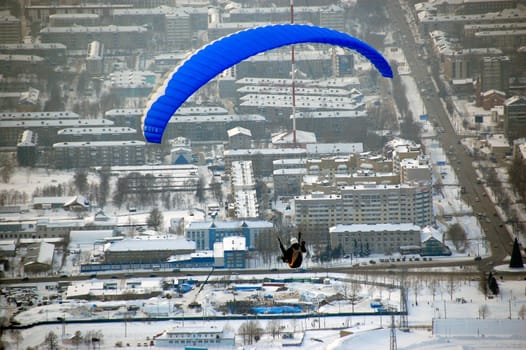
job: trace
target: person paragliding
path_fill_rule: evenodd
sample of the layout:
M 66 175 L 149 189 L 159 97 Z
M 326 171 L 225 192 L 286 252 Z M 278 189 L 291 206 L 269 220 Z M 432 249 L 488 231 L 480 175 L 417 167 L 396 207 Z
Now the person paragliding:
M 281 260 L 285 263 L 287 263 L 290 268 L 298 268 L 301 266 L 303 258 L 303 253 L 306 253 L 306 244 L 304 240 L 301 240 L 301 232 L 298 233 L 298 238 L 292 237 L 290 240 L 290 245 L 286 250 L 280 238 L 278 238 L 280 249 L 282 253 Z

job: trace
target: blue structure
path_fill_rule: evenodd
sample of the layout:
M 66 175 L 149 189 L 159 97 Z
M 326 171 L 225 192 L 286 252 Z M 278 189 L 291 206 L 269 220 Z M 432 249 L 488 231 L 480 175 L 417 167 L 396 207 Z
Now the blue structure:
M 181 105 L 198 89 L 224 70 L 250 57 L 262 52 L 289 45 L 303 43 L 317 43 L 341 46 L 356 51 L 371 61 L 383 76 L 391 78 L 393 73 L 386 59 L 375 49 L 369 45 L 345 33 L 326 28 L 303 24 L 278 24 L 247 29 L 219 39 L 203 47 L 179 65 L 149 101 L 144 121 L 143 130 L 145 138 L 148 142 L 160 143 L 168 121 Z
M 217 221 L 198 222 L 194 221 L 185 227 L 185 238 L 196 243 L 196 250 L 212 250 L 215 242 L 222 242 L 224 237 L 241 236 L 246 238 L 246 248 L 253 249 L 258 236 L 263 235 L 263 237 L 272 237 L 273 223 L 261 220 L 227 221 Z
M 268 306 L 270 307 L 265 306 L 253 307 L 252 310 L 257 314 L 284 314 L 297 313 L 301 313 L 302 311 L 301 307 L 297 306 L 290 306 L 284 305 L 286 306 Z

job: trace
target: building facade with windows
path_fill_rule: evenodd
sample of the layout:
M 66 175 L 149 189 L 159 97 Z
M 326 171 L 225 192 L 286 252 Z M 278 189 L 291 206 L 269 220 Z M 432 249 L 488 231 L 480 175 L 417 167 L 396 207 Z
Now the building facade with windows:
M 225 237 L 239 236 L 244 237 L 246 241 L 246 245 L 248 249 L 256 249 L 260 241 L 269 241 L 272 236 L 273 224 L 269 222 L 261 220 L 248 220 L 244 221 L 217 221 L 199 222 L 195 221 L 186 226 L 184 232 L 185 238 L 196 243 L 196 249 L 201 250 L 208 250 L 213 249 L 214 243 L 218 242 L 222 242 Z
M 87 168 L 93 166 L 141 165 L 145 164 L 146 156 L 145 151 L 146 143 L 143 141 L 131 140 L 133 141 L 105 141 L 83 142 L 65 142 L 53 144 L 54 162 L 54 166 L 58 169 Z
M 352 254 L 356 256 L 367 256 L 370 254 L 390 254 L 400 252 L 400 247 L 407 246 L 420 246 L 421 229 L 419 226 L 411 224 L 356 224 L 352 225 L 337 225 L 329 228 L 331 247 L 335 248 L 341 246 L 343 254 Z
M 508 140 L 512 141 L 519 138 L 526 137 L 526 96 L 514 96 L 507 99 L 504 103 L 504 129 Z
M 22 25 L 20 19 L 13 16 L 0 16 L 0 44 L 13 44 L 22 42 Z
M 325 194 L 315 193 L 311 195 L 302 195 L 294 197 L 295 207 L 295 224 L 306 236 L 312 239 L 317 239 L 322 243 L 328 241 L 329 228 L 338 224 L 406 224 L 410 223 L 421 227 L 432 224 L 434 220 L 432 202 L 432 188 L 430 184 L 425 185 L 417 184 L 380 185 L 372 184 L 361 184 L 363 185 L 344 186 L 340 188 L 339 194 Z

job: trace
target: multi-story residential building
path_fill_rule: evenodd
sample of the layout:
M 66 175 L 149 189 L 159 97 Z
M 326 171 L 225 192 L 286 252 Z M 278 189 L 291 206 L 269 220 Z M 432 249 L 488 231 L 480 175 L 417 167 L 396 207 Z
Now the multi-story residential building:
M 367 125 L 368 113 L 364 110 L 334 110 L 332 111 L 317 111 L 296 113 L 296 127 L 301 130 L 315 132 L 317 139 L 321 142 L 365 142 L 367 135 Z
M 126 98 L 127 97 L 141 97 L 145 98 L 151 93 L 157 82 L 158 78 L 158 74 L 151 71 L 120 71 L 118 72 L 114 72 L 109 75 L 110 85 L 111 92 L 120 97 Z
M 114 15 L 114 24 L 126 26 L 135 25 L 149 25 L 155 33 L 159 34 L 161 44 L 168 45 L 172 50 L 179 49 L 188 49 L 198 42 L 194 36 L 198 31 L 202 31 L 208 29 L 208 15 L 206 7 L 197 7 L 195 8 L 163 6 L 164 7 L 146 8 L 136 8 L 115 10 Z
M 421 227 L 411 224 L 404 223 L 402 224 L 367 224 L 337 225 L 329 228 L 331 247 L 335 248 L 341 246 L 343 254 L 352 254 L 356 256 L 366 256 L 370 254 L 390 254 L 400 252 L 400 247 L 411 246 L 420 247 L 421 231 Z
M 192 222 L 186 226 L 184 231 L 185 238 L 196 243 L 196 249 L 201 250 L 206 250 L 213 249 L 214 243 L 218 242 L 222 242 L 224 237 L 239 236 L 246 238 L 246 245 L 248 249 L 259 249 L 263 246 L 268 248 L 268 246 L 274 243 L 273 238 L 273 224 L 269 222 L 261 220 L 227 221 L 221 221 L 215 220 L 206 222 Z
M 67 46 L 68 50 L 82 50 L 84 53 L 88 46 L 95 38 L 102 43 L 107 50 L 134 50 L 139 48 L 146 49 L 151 43 L 151 33 L 149 29 L 144 26 L 120 26 L 111 25 L 107 26 L 85 26 L 63 27 L 45 27 L 40 32 L 41 41 L 44 43 L 61 43 Z
M 302 186 L 303 179 L 306 174 L 305 168 L 300 169 L 294 168 L 286 168 L 284 169 L 278 169 L 274 170 L 273 175 L 274 199 L 277 199 L 278 196 L 283 197 L 289 197 L 298 196 L 301 194 Z
M 507 99 L 504 103 L 504 130 L 509 142 L 519 138 L 526 137 L 526 97 L 522 96 L 514 96 Z
M 156 8 L 139 8 L 119 9 L 115 9 L 113 13 L 113 24 L 119 26 L 134 26 L 147 25 L 151 27 L 154 32 L 160 32 L 166 30 L 165 21 L 166 14 L 174 10 L 168 7 L 158 7 Z
M 320 26 L 330 28 L 338 31 L 345 32 L 345 13 L 342 7 L 336 5 L 332 5 L 328 7 L 321 10 L 319 14 L 320 18 Z
M 17 145 L 17 161 L 19 166 L 34 166 L 38 159 L 37 144 L 38 146 L 38 135 L 30 130 L 23 131 L 23 133 L 19 143 Z
M 15 44 L 0 44 L 0 53 L 11 55 L 25 55 L 42 57 L 47 64 L 56 65 L 66 64 L 67 50 L 65 45 L 58 43 L 17 43 Z
M 93 76 L 98 76 L 103 73 L 104 59 L 104 47 L 100 42 L 96 41 L 92 41 L 88 46 L 87 52 L 86 63 L 86 68 L 89 74 Z
M 508 26 L 500 25 L 496 25 L 492 28 L 491 26 L 484 26 L 484 29 L 481 28 L 473 34 L 473 36 L 465 41 L 465 45 L 468 47 L 495 47 L 501 49 L 507 54 L 512 54 L 519 48 L 526 45 L 526 23 L 512 23 Z
M 491 12 L 497 12 L 506 9 L 511 9 L 517 7 L 517 0 L 468 0 L 452 1 L 443 0 L 434 2 L 433 6 L 439 14 L 459 15 L 474 14 L 481 14 Z
M 137 140 L 141 137 L 140 136 L 137 130 L 127 127 L 115 127 L 110 126 L 110 127 L 72 128 L 60 129 L 57 133 L 58 138 L 63 142 L 86 141 L 114 141 Z
M 77 114 L 70 112 L 27 112 L 25 113 L 12 113 L 12 115 L 19 115 L 24 114 L 24 118 L 12 118 L 2 119 L 0 116 L 0 146 L 15 146 L 25 130 L 31 130 L 39 135 L 39 145 L 46 146 L 50 146 L 59 140 L 57 134 L 59 130 L 70 127 L 109 127 L 113 125 L 112 121 L 104 119 L 80 119 Z
M 449 33 L 461 33 L 465 25 L 470 24 L 508 23 L 524 23 L 526 19 L 526 12 L 519 8 L 515 8 L 511 9 L 504 9 L 498 12 L 489 12 L 481 14 L 473 14 L 437 15 L 430 12 L 423 11 L 418 13 L 418 18 L 424 32 L 428 33 L 436 30 L 440 30 Z
M 117 126 L 121 126 L 130 127 L 137 130 L 141 130 L 141 119 L 144 113 L 144 109 L 140 108 L 123 108 L 121 109 L 113 109 L 105 111 L 104 118 L 109 120 L 113 122 Z
M 400 183 L 431 183 L 431 168 L 430 159 L 427 157 L 420 157 L 417 159 L 405 159 L 400 162 Z
M 82 142 L 66 142 L 53 144 L 54 160 L 54 167 L 60 169 L 87 168 L 97 166 L 132 165 L 143 165 L 145 162 L 145 141 L 131 140 L 133 141 L 104 141 Z
M 257 218 L 259 215 L 259 209 L 255 187 L 256 183 L 255 182 L 251 161 L 237 161 L 232 162 L 230 171 L 231 177 L 231 187 L 235 205 L 234 204 L 235 216 L 238 218 Z
M 310 195 L 302 195 L 294 197 L 295 207 L 295 224 L 307 235 L 311 237 L 320 237 L 321 241 L 327 241 L 324 236 L 328 234 L 329 227 L 339 224 L 395 224 L 410 223 L 420 226 L 425 226 L 433 223 L 432 198 L 432 189 L 430 184 L 418 185 L 403 184 L 397 185 L 382 185 L 371 184 L 367 185 L 342 186 L 338 194 L 324 194 L 314 193 Z
M 227 130 L 228 140 L 228 147 L 232 149 L 239 149 L 237 148 L 246 149 L 251 148 L 252 139 L 252 135 L 251 131 L 245 128 L 240 127 L 237 127 Z
M 230 170 L 232 162 L 239 161 L 251 160 L 252 162 L 254 177 L 271 176 L 273 172 L 273 162 L 280 159 L 299 159 L 307 157 L 307 151 L 302 148 L 288 148 L 270 149 L 249 149 L 227 150 L 224 151 L 225 168 Z
M 430 182 L 421 184 L 377 185 L 358 185 L 342 187 L 341 192 L 342 218 L 338 223 L 349 224 L 405 223 L 412 223 L 421 227 L 429 225 L 433 223 L 432 189 Z
M 207 32 L 207 36 L 209 43 L 219 39 L 223 37 L 237 32 L 243 30 L 259 26 L 267 25 L 271 24 L 268 22 L 259 22 L 260 18 L 258 21 L 252 22 L 215 22 L 208 25 Z
M 137 130 L 141 130 L 142 122 L 142 118 L 145 110 L 141 108 L 121 108 L 119 109 L 112 109 L 105 112 L 104 117 L 109 120 L 113 121 L 117 126 L 127 126 Z M 178 116 L 198 116 L 219 115 L 223 115 L 227 113 L 227 110 L 222 107 L 215 106 L 203 107 L 196 106 L 192 107 L 180 107 L 177 112 Z M 174 138 L 176 137 L 168 136 L 168 138 Z M 169 124 L 167 128 L 168 129 L 170 124 Z
M 182 12 L 173 13 L 167 14 L 165 19 L 166 33 L 165 31 L 166 39 L 166 44 L 174 49 L 187 49 L 192 47 L 193 39 L 193 35 L 194 31 L 192 30 L 191 21 L 191 17 L 189 14 Z
M 29 55 L 22 55 L 18 54 L 14 55 L 6 54 L 0 54 L 0 74 L 6 76 L 16 76 L 20 74 L 36 74 L 43 69 L 46 68 L 47 63 L 43 58 L 39 56 Z
M 95 26 L 100 24 L 100 15 L 92 13 L 58 13 L 49 16 L 49 26 L 54 27 L 68 27 L 76 25 L 85 26 Z
M 501 91 L 507 93 L 509 88 L 510 68 L 510 58 L 507 56 L 499 56 L 497 57 L 484 57 L 482 62 L 481 79 L 481 91 L 485 91 L 493 89 Z
M 521 138 L 523 139 L 518 139 L 513 142 L 513 147 L 514 171 L 516 171 L 518 176 L 517 177 L 522 179 L 526 178 L 526 138 Z M 526 191 L 524 190 L 519 194 L 523 196 L 526 195 Z M 517 160 L 517 162 L 514 161 Z M 517 164 L 517 166 L 514 165 Z
M 329 243 L 329 227 L 334 226 L 341 222 L 343 208 L 340 195 L 325 194 L 317 192 L 312 194 L 296 196 L 294 197 L 295 209 L 295 223 L 299 231 L 301 231 L 306 239 L 316 245 L 323 245 Z
M 302 6 L 298 4 L 294 9 L 294 21 L 297 23 L 310 23 L 314 25 L 326 26 L 338 30 L 343 30 L 344 16 L 344 12 L 343 8 L 334 5 L 326 6 L 308 3 L 312 6 Z M 229 17 L 230 22 L 257 22 L 264 19 L 270 23 L 286 23 L 290 21 L 290 6 L 286 5 L 281 7 L 268 6 L 270 7 L 248 7 L 236 8 L 229 11 Z
M 76 4 L 60 4 L 58 5 L 54 2 L 49 2 L 46 4 L 32 4 L 24 6 L 25 16 L 28 22 L 37 22 L 45 24 L 48 24 L 52 15 L 57 14 L 95 14 L 100 16 L 100 20 L 104 23 L 110 23 L 113 18 L 114 10 L 121 9 L 131 8 L 134 6 L 127 1 L 125 4 L 109 4 L 101 2 L 99 3 L 84 3 L 80 6 Z
M 14 44 L 22 42 L 22 27 L 20 19 L 13 16 L 0 16 L 0 44 Z
M 342 76 L 323 80 L 305 78 L 315 76 L 332 76 L 333 62 L 327 61 L 313 71 L 313 60 L 323 60 L 329 57 L 321 51 L 306 51 L 305 66 L 301 67 L 302 59 L 295 54 L 295 61 L 298 68 L 297 79 L 295 83 L 296 101 L 296 112 L 294 117 L 298 124 L 297 129 L 309 131 L 314 131 L 325 139 L 334 139 L 342 136 L 339 131 L 335 133 L 336 124 L 341 123 L 342 128 L 348 127 L 350 119 L 359 123 L 362 116 L 358 111 L 364 110 L 365 106 L 361 94 L 356 88 L 360 81 L 355 77 L 343 76 L 342 69 L 338 69 Z M 278 70 L 284 71 L 284 76 L 288 77 L 290 68 L 290 51 L 282 50 L 270 56 L 255 56 L 244 63 L 255 66 L 247 69 L 248 77 L 242 77 L 238 74 L 236 80 L 239 110 L 243 113 L 263 113 L 274 128 L 273 132 L 282 131 L 283 126 L 291 123 L 291 101 L 290 97 L 292 84 L 291 78 L 278 78 L 262 77 Z M 268 73 L 257 74 L 258 69 L 264 70 Z M 318 125 L 319 131 L 314 125 Z
M 503 55 L 503 51 L 496 47 L 473 47 L 468 44 L 464 45 L 459 43 L 458 39 L 453 39 L 456 37 L 445 32 L 436 30 L 430 33 L 435 56 L 439 57 L 439 63 L 446 77 L 450 80 L 454 81 L 459 80 L 472 79 L 480 74 L 482 67 L 482 57 L 495 57 Z
M 266 120 L 263 116 L 254 114 L 244 115 L 226 115 L 208 114 L 206 115 L 179 115 L 175 118 L 170 119 L 164 133 L 165 138 L 170 139 L 182 136 L 192 141 L 192 143 L 208 143 L 212 142 L 221 143 L 228 141 L 228 133 L 225 131 L 237 127 L 242 127 L 250 131 L 254 140 L 268 139 L 269 133 Z

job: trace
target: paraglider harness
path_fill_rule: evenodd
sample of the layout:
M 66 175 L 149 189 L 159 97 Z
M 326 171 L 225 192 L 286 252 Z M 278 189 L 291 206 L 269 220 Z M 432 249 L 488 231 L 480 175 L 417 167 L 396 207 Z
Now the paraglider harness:
M 289 248 L 285 249 L 284 245 L 283 245 L 281 240 L 278 235 L 279 244 L 282 254 L 281 259 L 283 262 L 288 264 L 290 268 L 297 268 L 301 266 L 302 262 L 302 254 L 306 252 L 305 241 L 301 240 L 301 232 L 299 232 L 297 240 L 295 237 L 291 238 Z

